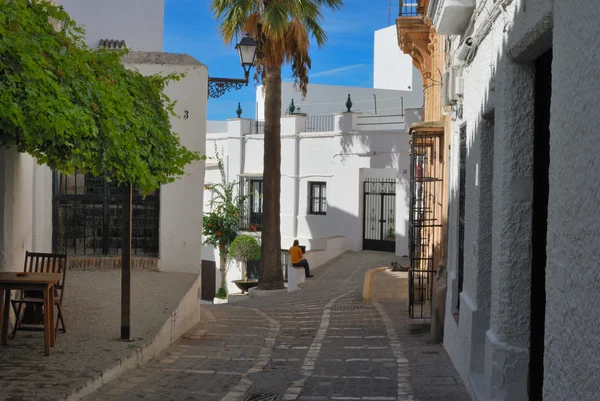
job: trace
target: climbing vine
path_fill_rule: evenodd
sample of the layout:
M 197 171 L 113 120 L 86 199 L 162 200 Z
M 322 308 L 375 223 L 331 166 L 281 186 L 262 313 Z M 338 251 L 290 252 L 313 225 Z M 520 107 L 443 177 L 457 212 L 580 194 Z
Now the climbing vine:
M 83 41 L 83 32 L 62 8 L 41 0 L 0 0 L 0 146 L 10 147 L 15 146 L 19 151 L 28 153 L 50 167 L 65 173 L 79 171 L 97 176 L 104 176 L 119 183 L 133 183 L 141 190 L 147 193 L 182 176 L 186 165 L 200 158 L 199 153 L 190 151 L 180 143 L 179 137 L 171 131 L 170 117 L 174 115 L 174 102 L 167 97 L 164 90 L 168 82 L 181 79 L 180 74 L 144 76 L 137 71 L 126 68 L 121 62 L 124 51 L 90 49 Z

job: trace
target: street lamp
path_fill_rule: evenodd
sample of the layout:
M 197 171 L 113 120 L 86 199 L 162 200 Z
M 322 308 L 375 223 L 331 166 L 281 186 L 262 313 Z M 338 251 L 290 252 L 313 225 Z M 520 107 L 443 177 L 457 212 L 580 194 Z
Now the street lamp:
M 222 78 L 209 77 L 209 96 L 216 99 L 232 89 L 238 90 L 248 85 L 250 69 L 254 64 L 256 56 L 257 42 L 248 34 L 246 34 L 235 47 L 238 52 L 241 65 L 244 71 L 244 79 Z

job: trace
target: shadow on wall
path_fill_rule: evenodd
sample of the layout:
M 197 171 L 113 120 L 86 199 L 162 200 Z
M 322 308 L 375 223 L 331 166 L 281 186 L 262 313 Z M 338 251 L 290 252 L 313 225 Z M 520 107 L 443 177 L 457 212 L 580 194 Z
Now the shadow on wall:
M 553 47 L 552 29 L 538 31 L 524 38 L 516 27 L 529 26 L 521 23 L 526 18 L 521 7 L 516 6 L 511 30 L 504 34 L 500 49 L 479 46 L 471 57 L 479 57 L 470 68 L 472 77 L 480 65 L 485 64 L 489 76 L 486 87 L 471 88 L 465 78 L 465 100 L 475 103 L 473 109 L 465 110 L 466 136 L 462 145 L 464 169 L 461 180 L 461 134 L 458 128 L 453 131 L 451 164 L 449 184 L 448 285 L 445 346 L 467 386 L 481 393 L 480 398 L 492 398 L 504 390 L 494 386 L 491 378 L 498 374 L 503 384 L 507 379 L 502 375 L 515 372 L 488 355 L 499 355 L 500 345 L 490 343 L 487 333 L 490 328 L 490 316 L 494 316 L 493 337 L 513 348 L 510 358 L 526 360 L 525 365 L 513 379 L 514 393 L 526 397 L 528 392 L 532 399 L 542 399 L 542 380 L 544 376 L 544 366 L 562 366 L 549 358 L 548 349 L 544 350 L 544 339 L 545 303 L 544 284 L 546 273 L 542 268 L 533 276 L 532 268 L 532 236 L 538 231 L 527 224 L 517 224 L 516 218 L 532 222 L 532 201 L 522 201 L 519 208 L 525 211 L 516 213 L 513 199 L 520 189 L 509 186 L 514 180 L 535 179 L 534 154 L 535 121 L 538 117 L 535 108 L 535 60 Z M 586 390 L 576 372 L 571 372 L 556 383 L 556 377 L 544 384 L 546 396 L 559 386 L 578 399 L 586 399 Z M 573 347 L 589 348 L 583 335 L 551 343 L 554 351 L 568 343 Z M 501 102 L 501 125 L 495 128 L 497 96 Z M 459 107 L 455 129 L 462 123 L 462 111 Z M 572 326 L 561 318 L 560 327 Z M 510 256 L 499 249 L 511 249 Z M 464 223 L 463 236 L 460 229 L 461 219 Z M 494 193 L 494 188 L 503 189 L 502 193 Z M 533 186 L 534 201 L 538 195 Z M 555 371 L 545 375 L 547 380 Z M 464 198 L 460 192 L 464 184 Z M 513 314 L 516 303 L 520 305 Z M 512 20 L 504 15 L 503 20 Z
M 335 207 L 328 207 L 326 216 L 317 216 L 328 220 L 336 222 L 336 229 L 340 232 L 330 232 L 329 236 L 346 236 L 348 241 L 347 247 L 352 250 L 363 250 L 363 237 L 364 239 L 363 223 L 364 217 L 361 209 L 359 215 L 352 214 Z M 315 224 L 313 220 L 307 218 L 307 223 L 308 229 L 311 235 L 320 235 L 320 228 L 321 224 Z M 407 236 L 399 234 L 397 228 L 395 242 L 402 244 L 407 243 Z M 308 245 L 313 249 L 315 249 L 322 245 L 318 238 L 314 238 Z M 398 256 L 394 252 L 389 252 L 390 258 L 390 262 L 397 260 Z M 406 254 L 405 250 L 399 250 L 401 255 Z M 349 233 L 356 233 L 356 235 L 349 235 Z M 362 201 L 360 204 L 362 209 Z
M 330 236 L 342 235 L 348 237 L 350 249 L 359 250 L 363 249 L 364 225 L 364 185 L 365 177 L 372 178 L 393 178 L 397 179 L 395 203 L 396 212 L 394 219 L 402 220 L 402 226 L 395 225 L 394 230 L 398 247 L 397 252 L 401 255 L 408 254 L 408 211 L 410 196 L 409 170 L 410 166 L 408 136 L 404 133 L 392 133 L 388 131 L 358 132 L 354 133 L 350 132 L 341 134 L 339 141 L 340 154 L 334 156 L 335 167 L 334 171 L 342 168 L 351 170 L 352 174 L 346 182 L 333 181 L 339 185 L 344 185 L 334 196 L 334 202 L 328 203 L 327 216 L 306 216 L 306 222 L 311 236 L 322 237 L 325 231 Z M 341 119 L 339 123 L 344 123 L 352 119 Z M 342 202 L 345 210 L 339 209 Z M 354 186 L 349 192 L 347 186 Z M 339 203 L 341 196 L 346 197 Z
M 401 214 L 405 217 L 403 231 L 408 235 L 408 221 L 410 202 L 410 174 L 409 135 L 403 131 L 392 134 L 387 131 L 376 131 L 364 132 L 354 133 L 350 132 L 342 134 L 340 138 L 340 146 L 342 153 L 340 161 L 343 166 L 350 158 L 356 158 L 369 157 L 369 162 L 362 168 L 367 169 L 384 169 L 392 171 L 399 184 L 396 188 L 396 208 L 403 207 L 407 209 Z M 364 189 L 364 179 L 357 170 L 357 177 L 359 189 L 359 201 L 356 209 L 358 214 L 355 218 L 359 222 L 358 226 L 362 235 L 363 231 L 364 209 L 363 201 Z M 407 250 L 399 250 L 400 255 L 407 254 Z M 402 234 L 396 226 L 396 237 Z M 402 241 L 397 243 L 408 244 L 406 238 Z

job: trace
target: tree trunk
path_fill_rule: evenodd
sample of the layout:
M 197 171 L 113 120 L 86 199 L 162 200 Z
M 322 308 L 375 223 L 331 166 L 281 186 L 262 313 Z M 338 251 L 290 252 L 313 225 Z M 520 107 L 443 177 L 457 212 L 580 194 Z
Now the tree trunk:
M 281 142 L 280 133 L 281 103 L 281 66 L 265 68 L 264 86 L 265 94 L 264 115 L 265 119 L 264 134 L 264 159 L 263 176 L 264 184 L 262 222 L 261 253 L 261 261 L 258 288 L 262 290 L 275 290 L 284 288 L 280 254 L 281 244 L 280 221 L 280 182 Z
M 227 273 L 227 259 L 226 255 L 224 255 L 220 254 L 220 261 L 221 281 L 220 288 L 224 288 L 226 291 L 227 287 L 226 283 Z

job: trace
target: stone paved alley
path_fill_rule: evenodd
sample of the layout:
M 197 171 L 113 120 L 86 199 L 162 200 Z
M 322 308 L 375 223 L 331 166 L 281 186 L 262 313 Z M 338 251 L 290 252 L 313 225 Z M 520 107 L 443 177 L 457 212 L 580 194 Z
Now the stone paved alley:
M 408 335 L 406 300 L 365 304 L 360 301 L 364 275 L 367 269 L 389 265 L 391 255 L 383 253 L 362 252 L 345 254 L 315 271 L 316 277 L 304 284 L 301 291 L 248 300 L 237 304 L 203 306 L 202 322 L 155 360 L 135 370 L 88 396 L 83 400 L 161 400 L 241 401 L 248 400 L 373 400 L 466 401 L 470 398 L 441 345 L 430 343 L 428 334 Z

